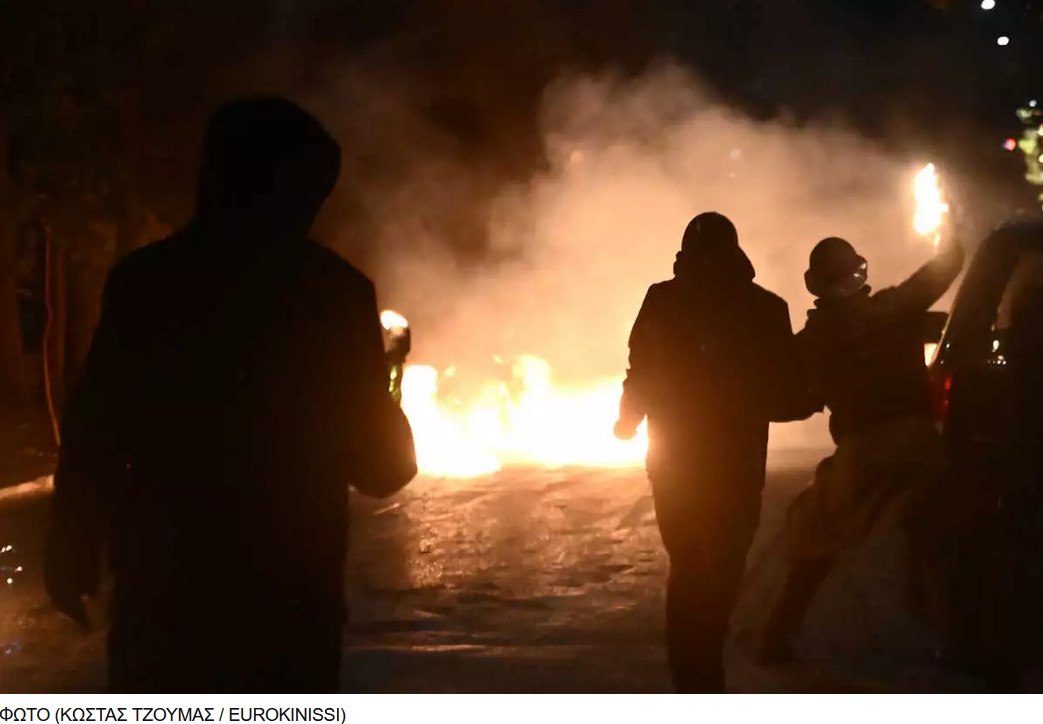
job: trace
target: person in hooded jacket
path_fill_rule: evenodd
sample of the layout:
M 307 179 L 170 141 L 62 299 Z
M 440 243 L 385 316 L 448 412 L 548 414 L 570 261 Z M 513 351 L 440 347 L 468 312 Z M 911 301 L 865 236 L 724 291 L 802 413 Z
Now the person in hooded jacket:
M 811 253 L 805 282 L 817 301 L 797 339 L 813 390 L 830 409 L 830 432 L 837 446 L 835 453 L 818 464 L 812 484 L 795 499 L 788 510 L 785 537 L 789 571 L 781 594 L 772 611 L 761 641 L 759 660 L 765 664 L 784 663 L 793 657 L 792 637 L 799 628 L 816 591 L 831 569 L 837 553 L 865 538 L 870 531 L 892 522 L 907 525 L 913 547 L 910 564 L 917 565 L 919 554 L 912 516 L 945 474 L 945 457 L 932 415 L 929 379 L 924 357 L 926 311 L 949 289 L 965 262 L 963 247 L 951 237 L 940 245 L 937 255 L 902 284 L 873 293 L 867 283 L 867 263 L 847 240 L 831 237 L 820 241 Z M 923 584 L 912 576 L 911 585 Z
M 211 118 L 205 136 L 197 214 L 181 232 L 128 255 L 112 269 L 104 289 L 101 317 L 82 371 L 64 415 L 45 567 L 45 584 L 55 607 L 84 624 L 84 597 L 98 593 L 104 549 L 114 582 L 108 652 L 109 688 L 119 692 L 331 692 L 339 690 L 349 483 L 366 494 L 386 497 L 406 484 L 417 472 L 410 424 L 388 394 L 388 375 L 373 283 L 347 262 L 310 239 L 307 232 L 339 173 L 340 148 L 316 119 L 286 99 L 261 97 L 230 101 Z
M 666 612 L 668 656 L 675 688 L 681 692 L 724 692 L 725 686 L 722 652 L 751 541 L 758 526 L 765 471 L 769 421 L 805 418 L 822 407 L 807 392 L 793 345 L 792 327 L 786 302 L 752 282 L 756 271 L 739 245 L 735 227 L 725 216 L 712 212 L 697 215 L 686 228 L 672 279 L 650 286 L 630 336 L 630 360 L 615 431 L 622 440 L 633 437 L 640 422 L 647 417 L 649 441 L 647 465 L 661 535 L 670 560 Z

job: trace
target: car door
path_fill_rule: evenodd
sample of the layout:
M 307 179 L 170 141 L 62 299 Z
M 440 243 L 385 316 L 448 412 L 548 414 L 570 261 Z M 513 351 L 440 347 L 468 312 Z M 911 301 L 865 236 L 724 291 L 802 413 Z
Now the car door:
M 952 317 L 932 373 L 936 383 L 946 388 L 945 401 L 948 407 L 944 422 L 944 431 L 951 458 L 959 472 L 982 481 L 1010 479 L 1026 450 L 1024 423 L 1026 385 L 1031 385 L 1030 371 L 1039 367 L 1038 354 L 1026 344 L 1033 336 L 1038 317 L 1033 315 L 1033 290 L 1043 286 L 1043 244 L 1033 244 L 1023 238 L 998 237 L 987 242 L 976 257 L 954 307 Z

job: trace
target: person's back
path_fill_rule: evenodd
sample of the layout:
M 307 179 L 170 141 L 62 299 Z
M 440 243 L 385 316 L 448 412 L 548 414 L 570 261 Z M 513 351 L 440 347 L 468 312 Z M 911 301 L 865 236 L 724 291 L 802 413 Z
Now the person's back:
M 714 278 L 695 284 L 679 277 L 651 286 L 631 343 L 639 354 L 647 349 L 647 412 L 650 443 L 648 465 L 650 477 L 708 475 L 707 482 L 716 481 L 714 473 L 723 473 L 743 481 L 743 490 L 731 488 L 723 493 L 736 496 L 743 492 L 758 495 L 763 481 L 769 421 L 775 413 L 779 379 L 770 373 L 777 359 L 771 353 L 790 343 L 787 305 L 780 298 L 753 283 L 749 278 L 734 279 Z
M 807 324 L 797 337 L 807 354 L 818 391 L 830 410 L 830 429 L 835 439 L 878 423 L 909 415 L 929 416 L 930 412 L 930 394 L 927 370 L 924 364 L 924 309 L 912 309 L 894 302 L 898 289 L 886 289 L 873 295 L 867 289 L 850 297 L 833 300 L 819 300 L 815 309 L 809 311 Z
M 110 684 L 114 689 L 189 691 L 336 689 L 339 669 L 349 482 L 365 492 L 387 495 L 406 483 L 416 471 L 408 424 L 387 393 L 387 376 L 373 284 L 342 259 L 307 239 L 307 226 L 335 179 L 336 145 L 314 129 L 319 124 L 285 101 L 262 99 L 231 104 L 212 124 L 208 146 L 227 141 L 227 133 L 251 134 L 250 122 L 280 124 L 255 132 L 269 145 L 271 132 L 289 148 L 267 172 L 297 179 L 292 194 L 275 178 L 259 182 L 279 191 L 266 210 L 206 194 L 207 160 L 200 214 L 184 231 L 130 255 L 115 268 L 107 281 L 102 317 L 82 378 L 65 417 L 48 566 L 49 587 L 58 604 L 76 613 L 73 596 L 91 592 L 92 562 L 70 553 L 107 540 L 115 586 L 110 651 Z M 242 152 L 215 161 L 210 147 L 209 165 L 240 164 Z M 325 162 L 335 171 L 313 180 Z M 290 198 L 282 212 L 272 204 Z
M 816 408 L 800 379 L 786 303 L 753 283 L 754 268 L 739 246 L 736 230 L 729 220 L 715 212 L 696 216 L 686 229 L 673 279 L 650 287 L 630 337 L 630 363 L 615 433 L 624 438 L 632 436 L 642 418 L 647 416 L 649 433 L 648 472 L 652 485 L 658 526 L 671 561 L 667 597 L 667 646 L 675 688 L 682 692 L 722 692 L 725 686 L 722 651 L 750 543 L 758 525 L 770 421 L 809 416 Z

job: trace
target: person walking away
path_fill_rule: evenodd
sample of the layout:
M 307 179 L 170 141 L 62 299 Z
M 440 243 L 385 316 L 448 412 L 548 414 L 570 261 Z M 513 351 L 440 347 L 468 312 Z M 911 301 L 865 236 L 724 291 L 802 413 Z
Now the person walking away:
M 114 587 L 108 650 L 109 688 L 118 692 L 333 692 L 339 689 L 349 483 L 364 493 L 386 497 L 416 475 L 415 452 L 408 422 L 388 394 L 388 375 L 373 284 L 350 264 L 307 237 L 310 226 L 339 174 L 340 147 L 316 119 L 286 99 L 261 97 L 229 102 L 213 116 L 206 131 L 196 216 L 181 232 L 129 255 L 112 270 L 105 285 L 101 318 L 80 378 L 65 412 L 45 566 L 46 587 L 57 609 L 84 622 L 83 598 L 97 592 L 104 548 Z
M 647 464 L 660 532 L 670 560 L 666 610 L 667 650 L 674 685 L 678 692 L 724 692 L 725 682 L 722 652 L 751 542 L 759 522 L 761 490 L 764 484 L 769 421 L 804 418 L 822 407 L 811 399 L 799 374 L 787 304 L 753 282 L 756 270 L 740 247 L 735 227 L 726 217 L 712 212 L 697 215 L 686 228 L 672 279 L 650 286 L 630 336 L 630 360 L 615 430 L 618 438 L 631 438 L 644 417 L 648 419 L 649 446 Z

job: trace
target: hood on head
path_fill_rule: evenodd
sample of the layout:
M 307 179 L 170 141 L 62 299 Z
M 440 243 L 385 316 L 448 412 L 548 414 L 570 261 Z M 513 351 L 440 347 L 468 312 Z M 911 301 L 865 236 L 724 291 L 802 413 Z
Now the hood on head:
M 209 121 L 205 134 L 199 186 L 199 215 L 203 218 L 224 218 L 262 229 L 308 229 L 338 179 L 340 164 L 340 147 L 319 121 L 293 102 L 279 97 L 253 97 L 231 101 L 219 109 Z
M 748 257 L 737 245 L 733 250 L 724 251 L 712 254 L 692 255 L 683 251 L 676 255 L 673 270 L 675 277 L 682 281 L 693 281 L 701 283 L 746 283 L 755 280 L 756 271 Z
M 756 270 L 739 245 L 737 231 L 733 223 L 725 216 L 716 212 L 705 212 L 694 217 L 685 229 L 682 241 L 682 247 L 675 260 L 674 269 L 675 276 L 681 280 L 697 280 L 701 283 L 732 283 L 753 281 Z

